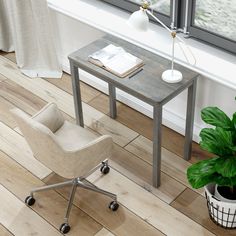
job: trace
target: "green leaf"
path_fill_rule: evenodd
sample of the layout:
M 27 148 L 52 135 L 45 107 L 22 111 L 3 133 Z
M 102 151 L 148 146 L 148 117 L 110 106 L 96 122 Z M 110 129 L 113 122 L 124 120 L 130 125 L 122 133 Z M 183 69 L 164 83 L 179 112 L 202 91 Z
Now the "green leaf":
M 236 132 L 236 111 L 233 115 L 232 122 L 235 130 Z
M 223 175 L 218 174 L 214 176 L 216 177 L 215 178 L 213 182 L 214 183 L 215 183 L 221 186 L 227 186 L 231 187 L 236 186 L 236 176 L 235 176 L 231 178 L 221 176 Z
M 204 108 L 201 112 L 201 116 L 202 120 L 208 124 L 213 125 L 217 127 L 220 127 L 227 130 L 231 130 L 233 126 L 233 125 L 230 119 L 223 111 L 216 107 L 206 107 L 208 108 Z
M 215 176 L 216 172 L 215 167 L 216 160 L 220 157 L 218 157 L 210 159 L 201 161 L 190 166 L 187 170 L 187 177 L 189 182 L 193 188 L 200 188 L 208 184 L 209 183 L 213 183 L 214 181 Z
M 202 140 L 200 143 L 201 148 L 217 155 L 222 156 L 226 156 L 233 155 L 232 147 L 234 147 L 234 145 L 232 139 L 232 132 L 230 131 L 226 131 L 223 129 L 219 127 L 215 128 L 217 129 L 207 128 L 201 129 L 200 136 Z
M 223 158 L 218 158 L 216 161 L 215 168 L 217 172 L 218 173 L 222 175 L 223 177 L 227 177 L 231 178 L 236 176 L 236 157 L 232 156 L 231 157 Z
M 231 147 L 231 150 L 235 152 L 236 152 L 236 146 L 232 146 L 234 147 Z
M 234 145 L 236 145 L 236 111 L 233 115 L 232 119 L 232 123 L 234 127 L 234 131 L 232 132 L 233 140 Z

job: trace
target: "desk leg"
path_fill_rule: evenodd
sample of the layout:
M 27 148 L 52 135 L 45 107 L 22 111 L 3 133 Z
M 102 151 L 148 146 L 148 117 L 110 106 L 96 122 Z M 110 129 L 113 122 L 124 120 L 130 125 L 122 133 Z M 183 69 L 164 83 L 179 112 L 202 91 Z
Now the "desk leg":
M 160 182 L 161 174 L 160 175 L 161 169 L 161 150 L 162 132 L 162 110 L 162 106 L 160 105 L 156 106 L 154 106 L 153 111 L 153 120 L 154 124 L 153 133 L 153 185 L 154 187 L 158 187 L 160 186 Z
M 110 84 L 108 84 L 109 90 L 109 99 L 110 113 L 110 117 L 114 119 L 115 119 L 117 115 L 116 102 L 116 90 L 115 86 L 114 86 Z
M 197 77 L 188 89 L 187 109 L 186 120 L 185 137 L 184 154 L 184 158 L 185 160 L 189 160 L 191 158 L 192 146 L 193 127 L 194 121 L 195 100 L 196 96 L 197 79 Z
M 70 61 L 70 69 L 71 71 L 72 81 L 73 97 L 75 110 L 76 122 L 78 124 L 82 127 L 84 127 L 83 115 L 82 110 L 82 103 L 81 98 L 80 83 L 79 76 L 78 67 L 74 66 L 73 62 Z

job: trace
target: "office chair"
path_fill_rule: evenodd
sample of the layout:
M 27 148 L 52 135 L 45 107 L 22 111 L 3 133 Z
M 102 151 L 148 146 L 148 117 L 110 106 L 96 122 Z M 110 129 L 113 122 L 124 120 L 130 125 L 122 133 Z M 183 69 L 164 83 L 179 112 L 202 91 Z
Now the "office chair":
M 31 117 L 24 112 L 17 108 L 12 109 L 11 111 L 19 127 L 32 150 L 35 158 L 57 174 L 70 180 L 65 182 L 41 187 L 33 189 L 28 197 L 26 197 L 25 202 L 28 206 L 32 206 L 35 202 L 34 193 L 41 191 L 58 188 L 70 185 L 72 186 L 69 200 L 64 220 L 60 227 L 60 231 L 64 234 L 70 232 L 70 226 L 68 220 L 77 186 L 109 196 L 114 200 L 110 202 L 109 207 L 112 211 L 116 211 L 119 206 L 116 195 L 101 189 L 89 182 L 86 178 L 88 176 L 94 171 L 100 168 L 100 170 L 103 174 L 107 174 L 110 170 L 107 159 L 111 156 L 113 142 L 111 137 L 107 135 L 97 136 L 89 130 L 73 124 L 65 120 L 57 107 L 55 103 L 49 103 L 37 113 Z

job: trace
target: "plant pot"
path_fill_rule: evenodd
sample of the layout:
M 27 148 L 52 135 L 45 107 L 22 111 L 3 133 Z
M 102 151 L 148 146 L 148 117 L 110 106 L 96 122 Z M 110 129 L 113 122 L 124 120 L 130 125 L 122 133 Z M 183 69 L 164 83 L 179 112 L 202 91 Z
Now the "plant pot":
M 220 190 L 219 188 L 223 188 L 221 187 L 216 184 L 215 187 L 215 192 L 214 194 L 215 198 L 216 198 L 221 201 L 225 202 L 234 203 L 234 204 L 236 203 L 236 199 L 232 199 L 227 198 L 225 197 L 229 194 L 224 195 L 223 192 L 225 190 L 221 191 Z M 235 196 L 233 197 L 235 198 Z
M 205 186 L 205 194 L 206 196 L 208 209 L 210 217 L 215 223 L 225 228 L 232 228 L 230 229 L 236 228 L 236 203 L 226 202 L 222 199 L 222 200 L 215 197 L 215 184 L 209 184 Z

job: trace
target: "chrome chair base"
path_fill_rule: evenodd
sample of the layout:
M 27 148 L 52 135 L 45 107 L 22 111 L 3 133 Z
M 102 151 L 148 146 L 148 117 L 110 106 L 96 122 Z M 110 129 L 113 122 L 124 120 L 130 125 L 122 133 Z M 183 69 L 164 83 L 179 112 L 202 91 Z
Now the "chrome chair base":
M 113 211 L 115 211 L 119 208 L 119 204 L 117 202 L 117 197 L 116 195 L 112 193 L 99 188 L 90 182 L 86 179 L 91 173 L 100 168 L 100 171 L 104 174 L 110 173 L 109 172 L 110 168 L 108 165 L 108 160 L 104 160 L 101 164 L 98 165 L 88 173 L 84 176 L 80 177 L 67 181 L 63 182 L 36 188 L 32 190 L 31 190 L 30 194 L 27 198 L 26 196 L 25 202 L 28 206 L 32 206 L 35 202 L 34 196 L 33 198 L 34 193 L 49 190 L 55 189 L 67 186 L 72 186 L 67 207 L 66 212 L 64 219 L 64 223 L 60 225 L 60 232 L 64 234 L 68 233 L 70 230 L 70 226 L 68 222 L 73 202 L 77 187 L 79 187 L 99 193 L 108 196 L 114 200 L 109 204 L 109 208 Z

